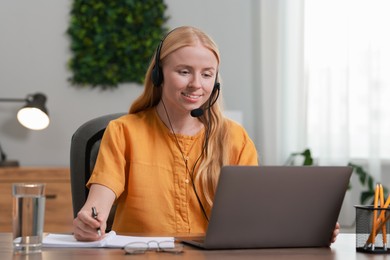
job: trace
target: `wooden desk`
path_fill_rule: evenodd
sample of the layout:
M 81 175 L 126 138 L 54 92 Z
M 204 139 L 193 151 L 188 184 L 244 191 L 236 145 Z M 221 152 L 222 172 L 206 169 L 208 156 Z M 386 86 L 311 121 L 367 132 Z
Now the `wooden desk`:
M 70 173 L 69 168 L 30 167 L 5 167 L 0 169 L 0 232 L 12 232 L 12 183 L 17 182 L 35 182 L 46 183 L 46 202 L 45 217 L 44 232 L 72 232 L 73 211 L 72 206 L 70 179 Z
M 85 248 L 44 248 L 42 253 L 28 256 L 13 255 L 12 246 L 12 238 L 11 233 L 0 233 L 0 259 L 27 259 L 32 260 L 36 259 L 55 260 L 81 259 L 85 260 L 115 259 L 183 259 L 190 260 L 203 259 L 201 260 L 212 259 L 234 260 L 241 259 L 265 259 L 314 260 L 351 260 L 356 259 L 360 260 L 371 259 L 390 259 L 390 255 L 374 255 L 359 253 L 355 251 L 355 234 L 340 234 L 336 242 L 329 248 L 303 248 L 281 249 L 233 250 L 222 250 L 208 251 L 196 249 L 189 246 L 185 246 L 184 253 L 177 255 L 166 253 L 148 252 L 144 254 L 131 256 L 125 255 L 121 249 L 113 249 L 101 248 L 97 249 Z

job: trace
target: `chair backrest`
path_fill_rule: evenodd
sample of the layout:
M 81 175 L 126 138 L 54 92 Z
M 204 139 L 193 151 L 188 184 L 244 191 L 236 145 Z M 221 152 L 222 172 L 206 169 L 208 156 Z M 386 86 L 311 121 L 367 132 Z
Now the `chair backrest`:
M 103 134 L 107 126 L 110 121 L 126 114 L 127 113 L 116 113 L 102 116 L 89 120 L 78 128 L 73 135 L 71 140 L 70 157 L 70 163 L 71 185 L 73 210 L 74 218 L 85 203 L 89 191 L 86 187 L 86 183 L 87 183 L 93 170 Z M 110 230 L 115 212 L 115 208 L 113 208 L 107 223 L 107 230 Z

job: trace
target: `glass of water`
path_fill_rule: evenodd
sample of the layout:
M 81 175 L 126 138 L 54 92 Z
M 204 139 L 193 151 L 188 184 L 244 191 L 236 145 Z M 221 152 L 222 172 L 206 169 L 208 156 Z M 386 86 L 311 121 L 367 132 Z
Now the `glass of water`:
M 41 183 L 15 183 L 12 185 L 13 201 L 13 244 L 14 252 L 22 254 L 38 253 L 41 252 L 44 222 L 45 202 L 45 184 Z

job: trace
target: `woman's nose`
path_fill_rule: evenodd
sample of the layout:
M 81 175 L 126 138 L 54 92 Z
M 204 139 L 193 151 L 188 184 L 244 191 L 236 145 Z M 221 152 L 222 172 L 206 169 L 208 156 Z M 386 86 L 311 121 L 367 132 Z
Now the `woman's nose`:
M 192 78 L 191 83 L 190 81 L 190 86 L 195 88 L 199 88 L 202 87 L 202 79 L 201 75 L 194 75 Z

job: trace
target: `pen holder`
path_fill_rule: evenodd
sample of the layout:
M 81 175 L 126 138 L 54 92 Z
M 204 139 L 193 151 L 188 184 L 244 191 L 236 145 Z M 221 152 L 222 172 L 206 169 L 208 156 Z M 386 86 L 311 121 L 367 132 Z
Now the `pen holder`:
M 360 252 L 378 254 L 386 254 L 390 253 L 389 237 L 390 231 L 390 208 L 375 208 L 372 206 L 355 206 L 356 210 L 356 251 Z

